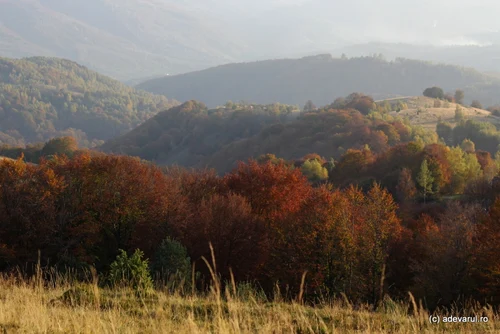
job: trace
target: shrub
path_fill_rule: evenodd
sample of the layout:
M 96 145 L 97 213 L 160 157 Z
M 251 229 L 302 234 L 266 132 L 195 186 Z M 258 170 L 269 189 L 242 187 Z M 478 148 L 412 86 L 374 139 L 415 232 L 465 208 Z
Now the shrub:
M 111 264 L 109 276 L 109 281 L 112 286 L 130 287 L 139 292 L 150 292 L 153 287 L 152 281 L 148 266 L 148 260 L 143 258 L 143 252 L 137 249 L 132 256 L 128 257 L 127 253 L 123 250 L 120 250 L 120 254 L 117 256 L 115 261 Z
M 190 282 L 191 262 L 186 249 L 180 242 L 167 237 L 160 245 L 155 255 L 154 261 L 152 265 L 152 271 L 159 274 L 161 279 L 165 280 L 169 280 L 175 284 L 180 284 L 189 285 Z
M 439 87 L 430 87 L 432 88 L 427 88 L 423 93 L 423 95 L 427 97 L 434 98 L 443 99 L 445 94 L 444 93 L 443 89 Z
M 462 109 L 457 105 L 455 112 L 455 117 L 454 117 L 456 122 L 459 123 L 465 120 L 465 115 Z
M 81 285 L 70 289 L 64 292 L 62 296 L 51 302 L 53 303 L 57 301 L 61 302 L 65 305 L 73 307 L 84 306 L 95 306 L 100 305 L 99 294 L 95 291 L 89 286 Z
M 473 100 L 471 104 L 471 107 L 479 109 L 482 109 L 483 107 L 481 103 L 477 100 Z

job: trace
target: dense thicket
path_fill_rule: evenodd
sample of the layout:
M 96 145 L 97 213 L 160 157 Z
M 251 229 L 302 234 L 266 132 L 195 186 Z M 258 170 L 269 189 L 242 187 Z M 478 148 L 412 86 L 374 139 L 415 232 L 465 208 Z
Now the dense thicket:
M 313 187 L 298 169 L 281 162 L 244 162 L 222 178 L 210 171 L 190 171 L 174 168 L 163 171 L 157 167 L 129 157 L 77 154 L 71 160 L 60 156 L 33 166 L 20 160 L 5 160 L 0 162 L 0 268 L 4 270 L 36 261 L 40 249 L 42 265 L 81 267 L 93 264 L 101 271 L 106 271 L 121 249 L 131 252 L 138 248 L 154 262 L 165 241 L 175 239 L 185 246 L 189 256 L 205 279 L 210 278 L 202 257 L 211 258 L 209 243 L 213 246 L 218 273 L 225 281 L 233 273 L 237 282 L 252 281 L 271 293 L 276 284 L 293 295 L 298 291 L 303 273 L 307 271 L 305 292 L 308 299 L 320 295 L 345 293 L 349 300 L 377 302 L 387 293 L 393 297 L 407 296 L 407 290 L 426 300 L 426 306 L 448 305 L 459 298 L 475 297 L 480 302 L 500 303 L 500 287 L 498 277 L 499 200 L 485 210 L 473 200 L 468 203 L 453 201 L 440 205 L 433 203 L 413 203 L 411 211 L 402 201 L 400 209 L 391 195 L 376 183 L 364 190 L 353 186 L 342 189 L 327 186 Z M 489 185 L 490 193 L 499 195 L 499 189 Z
M 355 91 L 367 92 L 377 100 L 397 96 L 419 96 L 426 87 L 438 86 L 447 91 L 454 91 L 458 88 L 464 91 L 466 104 L 477 99 L 487 106 L 500 102 L 498 92 L 500 88 L 500 79 L 467 68 L 399 58 L 394 61 L 385 61 L 379 57 L 343 58 L 333 58 L 329 55 L 320 55 L 299 59 L 285 59 L 225 65 L 191 73 L 154 79 L 141 83 L 138 87 L 157 94 L 163 94 L 181 101 L 192 99 L 202 101 L 211 107 L 222 104 L 228 99 L 235 101 L 243 100 L 258 103 L 270 103 L 277 102 L 291 104 L 302 104 L 309 100 L 321 105 L 329 104 L 334 97 L 345 96 Z
M 158 112 L 174 105 L 173 101 L 168 100 L 164 97 L 134 90 L 116 81 L 91 71 L 75 63 L 61 59 L 37 57 L 18 60 L 0 58 L 0 139 L 0 143 L 21 146 L 26 144 L 45 141 L 58 136 L 73 136 L 82 146 L 89 147 L 99 145 L 105 140 L 112 138 L 132 129 Z

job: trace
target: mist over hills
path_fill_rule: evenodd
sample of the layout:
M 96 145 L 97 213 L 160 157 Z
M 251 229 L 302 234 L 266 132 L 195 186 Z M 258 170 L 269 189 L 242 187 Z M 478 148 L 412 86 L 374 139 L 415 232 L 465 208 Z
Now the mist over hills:
M 99 72 L 124 81 L 143 79 L 160 75 L 185 73 L 227 63 L 289 57 L 296 57 L 323 52 L 345 52 L 351 57 L 380 51 L 371 42 L 389 43 L 389 56 L 417 58 L 415 48 L 425 55 L 424 59 L 477 67 L 482 70 L 500 71 L 500 63 L 487 58 L 498 49 L 500 25 L 495 16 L 499 9 L 498 3 L 484 0 L 480 6 L 464 1 L 418 1 L 396 3 L 388 0 L 379 1 L 375 4 L 366 0 L 343 1 L 309 0 L 258 1 L 238 0 L 183 1 L 171 0 L 0 0 L 0 57 L 53 56 L 71 59 Z M 433 46 L 462 45 L 463 49 L 448 53 L 448 49 L 432 51 Z M 497 48 L 479 50 L 473 45 L 493 45 Z M 353 45 L 363 45 L 363 50 L 349 49 Z M 407 47 L 395 47 L 395 43 L 406 43 Z
M 171 73 L 179 73 L 232 61 L 241 50 L 235 36 L 228 37 L 223 28 L 217 27 L 217 21 L 206 16 L 202 19 L 187 9 L 173 1 L 159 1 L 77 0 L 73 1 L 57 0 L 1 0 L 0 5 L 0 55 L 11 57 L 19 57 L 40 55 L 47 56 L 55 56 L 74 60 L 100 72 L 122 80 Z
M 181 75 L 158 78 L 144 82 L 136 87 L 158 94 L 165 94 L 181 101 L 193 99 L 202 101 L 211 107 L 224 104 L 227 100 L 252 102 L 265 104 L 277 102 L 302 105 L 310 99 L 317 104 L 324 105 L 332 102 L 336 97 L 345 96 L 355 91 L 366 93 L 377 99 L 399 96 L 420 95 L 426 87 L 439 86 L 448 91 L 464 89 L 467 103 L 477 98 L 485 105 L 500 103 L 500 80 L 496 77 L 484 74 L 473 69 L 400 58 L 394 61 L 387 61 L 379 57 L 343 58 L 334 58 L 327 54 L 296 59 L 286 59 L 224 65 L 204 70 Z

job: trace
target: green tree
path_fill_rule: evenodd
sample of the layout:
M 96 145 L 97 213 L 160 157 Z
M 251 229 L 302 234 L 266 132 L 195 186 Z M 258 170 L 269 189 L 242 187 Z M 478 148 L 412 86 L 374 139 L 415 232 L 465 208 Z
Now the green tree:
M 152 271 L 160 275 L 160 278 L 166 280 L 173 280 L 175 284 L 179 284 L 188 285 L 190 282 L 191 266 L 191 262 L 186 249 L 180 242 L 167 237 L 161 244 L 155 255 L 153 263 L 151 267 Z
M 465 120 L 465 115 L 462 109 L 458 104 L 455 111 L 455 117 L 454 117 L 456 122 L 459 123 Z
M 455 97 L 455 102 L 459 104 L 463 104 L 465 95 L 463 90 L 456 90 L 455 92 L 454 99 Z
M 453 128 L 451 124 L 447 122 L 445 122 L 439 121 L 436 128 L 436 131 L 438 135 L 447 145 L 451 145 L 453 141 Z
M 114 286 L 128 286 L 141 293 L 149 293 L 154 288 L 149 270 L 148 259 L 143 259 L 144 253 L 138 249 L 137 249 L 130 258 L 124 250 L 120 250 L 116 260 L 110 265 L 109 282 Z
M 460 146 L 462 149 L 464 151 L 468 153 L 473 153 L 476 151 L 474 142 L 473 142 L 469 139 L 464 139 L 461 144 Z
M 431 87 L 424 90 L 423 95 L 427 97 L 434 98 L 443 99 L 445 94 L 442 88 L 434 86 L 435 87 Z
M 314 159 L 315 160 L 309 160 L 305 161 L 301 168 L 303 174 L 307 177 L 309 181 L 314 182 L 324 181 L 324 180 L 328 179 L 328 170 L 324 167 L 321 164 L 318 160 Z
M 432 194 L 433 190 L 433 186 L 434 178 L 432 175 L 432 173 L 429 168 L 427 159 L 425 159 L 422 163 L 420 169 L 417 179 L 418 184 L 421 188 L 422 193 L 424 198 L 424 202 L 425 204 L 426 200 L 428 194 Z

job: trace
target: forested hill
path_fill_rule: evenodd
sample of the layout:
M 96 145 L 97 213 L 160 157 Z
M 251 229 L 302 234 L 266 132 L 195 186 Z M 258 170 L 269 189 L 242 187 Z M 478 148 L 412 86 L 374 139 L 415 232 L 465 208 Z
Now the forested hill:
M 329 54 L 295 59 L 286 59 L 224 65 L 201 71 L 149 80 L 137 86 L 140 88 L 158 94 L 166 94 L 170 97 L 183 101 L 191 99 L 202 101 L 209 106 L 221 105 L 227 101 L 246 101 L 258 103 L 270 103 L 303 104 L 310 99 L 318 105 L 324 105 L 331 102 L 337 96 L 344 96 L 354 91 L 361 91 L 378 99 L 401 95 L 406 96 L 420 95 L 426 87 L 439 86 L 448 91 L 464 89 L 467 101 L 479 100 L 485 105 L 492 105 L 500 102 L 500 79 L 468 68 L 404 59 L 388 62 L 380 57 L 342 58 L 332 58 Z
M 299 113 L 298 106 L 291 106 L 275 104 L 265 106 L 228 104 L 224 107 L 213 109 L 209 109 L 202 103 L 195 101 L 189 101 L 181 105 L 160 113 L 140 126 L 125 135 L 108 141 L 101 147 L 102 151 L 136 156 L 163 164 L 177 164 L 189 167 L 205 167 L 208 160 L 222 148 L 234 142 L 257 135 L 267 126 L 284 123 L 296 117 Z
M 332 105 L 319 109 L 313 108 L 306 112 L 299 112 L 298 107 L 277 104 L 267 105 L 237 104 L 230 103 L 215 109 L 208 109 L 202 102 L 190 101 L 159 114 L 125 135 L 107 142 L 100 149 L 106 152 L 136 156 L 162 164 L 170 165 L 175 164 L 187 167 L 214 168 L 221 173 L 227 172 L 236 166 L 237 161 L 244 161 L 250 158 L 256 159 L 270 153 L 288 160 L 299 159 L 308 154 L 313 152 L 328 159 L 333 158 L 337 159 L 348 149 L 363 149 L 367 144 L 374 153 L 382 152 L 392 145 L 417 139 L 429 143 L 437 141 L 436 133 L 413 127 L 387 115 L 383 119 L 362 113 L 354 107 L 363 110 L 365 103 L 372 108 L 373 99 L 360 94 L 352 94 L 347 100 L 358 101 L 341 110 Z
M 82 147 L 94 146 L 130 130 L 159 112 L 173 106 L 176 102 L 167 98 L 136 90 L 121 83 L 92 71 L 71 61 L 53 58 L 36 57 L 19 60 L 0 58 L 0 144 L 4 144 L 21 146 L 29 143 L 45 141 L 57 136 L 74 136 Z

